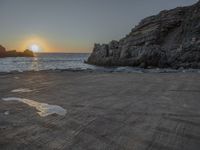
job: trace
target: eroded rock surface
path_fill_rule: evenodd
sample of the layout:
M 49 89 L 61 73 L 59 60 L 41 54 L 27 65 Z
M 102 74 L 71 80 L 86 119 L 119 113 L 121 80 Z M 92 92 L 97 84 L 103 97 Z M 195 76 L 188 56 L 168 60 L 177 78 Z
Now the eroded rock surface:
M 166 67 L 179 68 L 181 67 L 186 68 L 200 68 L 200 1 L 192 6 L 184 7 L 180 7 L 170 10 L 166 10 L 162 11 L 157 15 L 149 17 L 144 19 L 125 37 L 119 41 L 113 41 L 108 44 L 95 44 L 93 51 L 87 62 L 91 64 L 99 65 L 114 66 L 139 66 L 144 68 L 149 67 L 158 67 L 162 68 Z

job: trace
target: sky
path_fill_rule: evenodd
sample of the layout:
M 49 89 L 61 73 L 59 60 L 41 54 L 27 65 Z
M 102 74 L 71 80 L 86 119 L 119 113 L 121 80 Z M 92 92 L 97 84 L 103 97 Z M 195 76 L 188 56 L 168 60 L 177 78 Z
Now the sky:
M 134 26 L 138 24 L 140 20 L 146 17 L 157 14 L 162 10 L 171 9 L 180 6 L 185 6 L 193 4 L 199 0 L 0 0 L 0 44 L 7 48 L 9 51 L 15 49 L 20 51 L 35 45 L 39 47 L 40 52 L 91 52 L 94 43 L 107 43 L 112 40 L 119 40 L 129 33 Z

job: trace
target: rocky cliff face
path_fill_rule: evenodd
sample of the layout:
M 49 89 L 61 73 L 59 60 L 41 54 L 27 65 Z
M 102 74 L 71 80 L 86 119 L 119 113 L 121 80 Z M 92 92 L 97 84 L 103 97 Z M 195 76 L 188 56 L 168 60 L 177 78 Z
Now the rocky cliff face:
M 200 1 L 194 5 L 187 7 L 179 7 L 171 10 L 165 11 L 160 12 L 158 15 L 149 17 L 144 19 L 125 37 L 119 41 L 113 41 L 108 44 L 95 44 L 94 48 L 92 53 L 88 59 L 88 63 L 97 65 L 116 66 L 138 66 L 146 68 L 147 67 L 158 67 L 162 68 L 167 67 L 177 68 L 181 67 L 186 68 L 200 68 Z
M 33 52 L 29 50 L 25 50 L 24 52 L 18 52 L 15 50 L 10 51 L 6 51 L 6 49 L 2 46 L 0 44 L 0 58 L 7 57 L 34 57 L 34 56 Z

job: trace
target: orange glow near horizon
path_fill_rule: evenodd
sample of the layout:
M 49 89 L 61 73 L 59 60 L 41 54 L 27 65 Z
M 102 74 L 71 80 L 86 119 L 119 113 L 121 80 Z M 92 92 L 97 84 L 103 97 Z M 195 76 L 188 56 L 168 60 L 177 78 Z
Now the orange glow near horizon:
M 68 42 L 68 44 L 66 41 L 67 46 L 64 46 L 60 44 L 53 42 L 45 40 L 45 39 L 38 36 L 34 36 L 30 37 L 27 37 L 19 43 L 16 45 L 20 45 L 19 46 L 17 49 L 17 51 L 24 51 L 26 49 L 33 50 L 31 51 L 36 52 L 49 53 L 47 52 L 54 53 L 62 52 L 71 53 L 81 53 L 88 52 L 88 48 L 79 44 L 77 41 L 77 43 L 73 42 L 72 43 Z
M 22 50 L 22 51 L 26 49 L 28 49 L 33 50 L 30 48 L 34 45 L 37 45 L 39 48 L 40 49 L 39 52 L 51 52 L 51 50 L 52 50 L 47 42 L 47 41 L 42 38 L 38 37 L 33 37 L 26 39 L 22 41 L 22 44 L 20 44 L 20 50 Z

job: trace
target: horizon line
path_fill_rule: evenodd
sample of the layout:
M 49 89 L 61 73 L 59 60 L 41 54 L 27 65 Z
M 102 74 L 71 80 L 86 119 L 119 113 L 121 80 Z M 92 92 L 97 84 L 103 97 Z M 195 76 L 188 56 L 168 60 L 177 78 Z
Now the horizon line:
M 60 53 L 61 54 L 66 54 L 64 53 L 69 54 L 89 54 L 93 52 L 34 52 L 34 54 L 40 54 L 49 53 L 56 54 Z

